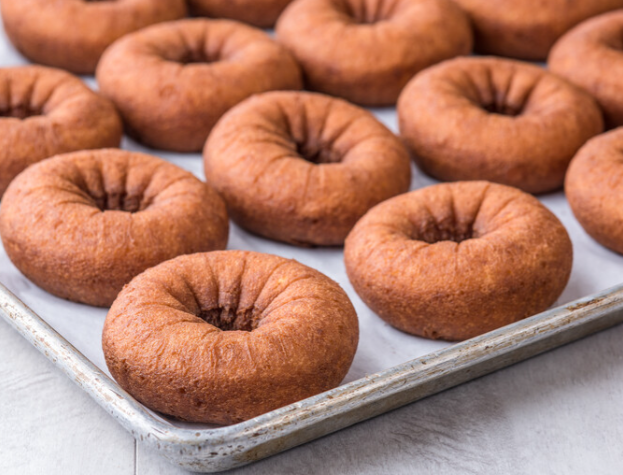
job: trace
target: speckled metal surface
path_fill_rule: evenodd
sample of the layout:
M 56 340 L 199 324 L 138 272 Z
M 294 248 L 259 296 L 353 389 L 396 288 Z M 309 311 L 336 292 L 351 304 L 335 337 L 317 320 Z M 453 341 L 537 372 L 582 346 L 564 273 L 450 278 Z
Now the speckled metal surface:
M 178 427 L 152 413 L 137 402 L 7 289 L 0 284 L 0 315 L 126 428 L 133 436 L 154 448 L 173 463 L 190 470 L 201 472 L 216 472 L 244 465 L 280 452 L 436 393 L 585 336 L 623 322 L 623 285 L 545 312 L 514 324 L 363 378 L 316 396 L 233 426 L 202 430 Z

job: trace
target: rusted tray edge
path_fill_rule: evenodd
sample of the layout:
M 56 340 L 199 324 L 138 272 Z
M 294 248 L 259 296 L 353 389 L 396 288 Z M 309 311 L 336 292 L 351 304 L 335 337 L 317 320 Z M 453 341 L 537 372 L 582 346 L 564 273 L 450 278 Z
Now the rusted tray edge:
M 159 419 L 137 402 L 4 286 L 0 283 L 0 313 L 10 324 L 138 439 L 152 446 L 172 462 L 189 470 L 211 472 L 229 469 L 258 460 L 478 377 L 595 332 L 623 322 L 623 285 L 583 298 L 516 323 L 361 379 L 239 424 L 222 428 L 198 430 L 179 428 Z

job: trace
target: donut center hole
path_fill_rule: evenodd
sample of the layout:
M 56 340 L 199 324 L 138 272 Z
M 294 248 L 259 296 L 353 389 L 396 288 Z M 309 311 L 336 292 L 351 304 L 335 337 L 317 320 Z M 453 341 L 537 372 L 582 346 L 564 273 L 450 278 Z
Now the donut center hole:
M 239 309 L 228 307 L 217 307 L 209 309 L 202 309 L 197 316 L 209 324 L 218 328 L 223 331 L 245 331 L 250 332 L 256 329 L 259 324 L 259 320 L 253 308 L 245 309 Z
M 131 196 L 124 192 L 118 193 L 107 193 L 102 196 L 94 196 L 94 194 L 90 194 L 91 198 L 94 200 L 95 204 L 102 212 L 107 211 L 121 211 L 131 213 L 135 213 L 143 210 L 147 207 L 142 196 Z
M 184 65 L 197 64 L 205 64 L 217 62 L 221 60 L 221 56 L 219 52 L 215 52 L 207 51 L 203 47 L 191 48 L 186 49 L 180 57 L 173 60 Z
M 353 20 L 354 23 L 362 25 L 370 25 L 389 19 L 390 15 L 385 14 L 381 11 L 376 10 L 372 10 L 368 8 L 365 1 L 359 1 L 355 2 L 344 2 L 344 13 Z M 351 3 L 357 3 L 354 5 Z
M 511 117 L 515 117 L 521 114 L 522 110 L 516 107 L 506 104 L 502 104 L 493 103 L 489 104 L 483 104 L 482 107 L 485 110 L 490 113 L 495 114 L 503 115 Z
M 338 163 L 341 161 L 342 157 L 329 148 L 317 142 L 307 141 L 303 143 L 296 143 L 296 151 L 299 156 L 310 163 L 317 164 L 323 164 Z
M 429 244 L 433 244 L 445 241 L 449 241 L 459 243 L 479 237 L 472 226 L 462 225 L 455 223 L 429 221 L 422 226 L 418 227 L 412 232 L 410 237 L 415 240 L 423 241 Z
M 41 110 L 36 110 L 24 105 L 17 105 L 4 109 L 0 110 L 0 117 L 21 119 L 25 119 L 31 117 L 43 115 Z

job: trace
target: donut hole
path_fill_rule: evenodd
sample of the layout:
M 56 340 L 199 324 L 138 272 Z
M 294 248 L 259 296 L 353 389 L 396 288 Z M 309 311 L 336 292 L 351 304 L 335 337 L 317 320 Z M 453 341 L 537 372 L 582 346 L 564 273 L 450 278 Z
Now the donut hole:
M 91 204 L 102 212 L 111 211 L 119 211 L 131 213 L 136 213 L 146 209 L 151 205 L 150 200 L 145 197 L 142 193 L 129 193 L 125 190 L 103 190 L 92 187 L 86 182 L 78 183 L 78 187 L 84 196 L 85 195 Z
M 449 219 L 437 220 L 433 217 L 423 223 L 412 223 L 413 227 L 406 233 L 410 239 L 425 242 L 429 244 L 435 244 L 440 242 L 449 241 L 454 242 L 458 244 L 462 242 L 480 237 L 480 233 L 476 231 L 472 223 L 459 222 L 454 219 Z
M 308 140 L 295 143 L 297 154 L 303 159 L 311 163 L 319 165 L 322 164 L 339 163 L 342 159 L 341 155 L 331 148 L 315 140 Z
M 361 25 L 372 25 L 379 22 L 388 20 L 391 16 L 391 12 L 384 11 L 383 8 L 378 8 L 370 9 L 368 6 L 366 1 L 358 0 L 351 0 L 347 1 L 343 1 L 342 8 L 343 13 L 351 19 L 353 23 Z M 382 7 L 382 2 L 378 2 Z
M 250 332 L 256 329 L 259 325 L 260 320 L 254 308 L 241 309 L 224 306 L 218 306 L 206 309 L 201 309 L 197 316 L 207 323 L 224 331 L 243 331 Z
M 11 106 L 4 108 L 0 110 L 0 117 L 8 118 L 25 119 L 32 117 L 39 116 L 43 115 L 43 111 L 38 109 L 33 108 L 23 104 L 21 105 Z
M 494 103 L 481 104 L 482 108 L 489 113 L 513 117 L 519 116 L 523 111 L 523 106 L 519 107 L 505 103 Z

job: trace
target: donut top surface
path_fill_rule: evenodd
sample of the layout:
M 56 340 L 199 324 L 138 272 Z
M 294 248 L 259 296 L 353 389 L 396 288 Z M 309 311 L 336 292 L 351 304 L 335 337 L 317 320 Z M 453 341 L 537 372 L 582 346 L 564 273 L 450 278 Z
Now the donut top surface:
M 188 420 L 229 425 L 253 417 L 336 386 L 345 376 L 354 356 L 358 340 L 358 325 L 356 313 L 345 292 L 332 280 L 320 273 L 295 261 L 267 254 L 238 251 L 226 251 L 183 256 L 150 269 L 133 280 L 120 295 L 107 316 L 103 334 L 103 347 L 109 369 L 120 384 L 147 406 L 164 413 Z
M 603 118 L 597 103 L 587 93 L 540 67 L 517 61 L 488 57 L 455 58 L 419 73 L 404 89 L 398 103 L 398 112 L 401 135 L 412 152 L 416 161 L 425 172 L 447 181 L 484 179 L 516 187 L 532 193 L 542 193 L 561 188 L 568 164 L 579 148 L 590 138 L 603 131 Z
M 288 6 L 278 21 L 276 28 L 277 38 L 293 52 L 304 70 L 307 86 L 314 90 L 342 97 L 358 104 L 374 106 L 394 104 L 402 88 L 415 73 L 437 62 L 472 51 L 472 35 L 467 16 L 450 0 L 297 0 Z
M 0 205 L 0 232 L 7 254 L 20 270 L 39 286 L 60 297 L 99 306 L 109 306 L 124 285 L 145 269 L 178 255 L 225 248 L 228 234 L 228 221 L 224 203 L 215 191 L 189 172 L 156 157 L 114 149 L 105 149 L 60 155 L 31 166 L 12 182 Z
M 609 128 L 623 125 L 623 85 L 620 78 L 623 77 L 623 10 L 604 14 L 586 21 L 577 26 L 562 37 L 553 48 L 548 59 L 548 67 L 554 72 L 583 88 L 596 98 L 602 108 Z
M 39 63 L 62 68 L 80 74 L 93 74 L 100 57 L 106 48 L 117 39 L 129 33 L 153 24 L 183 18 L 187 13 L 187 8 L 184 0 L 3 0 L 0 4 L 5 29 L 13 44 L 26 56 Z
M 215 128 L 204 149 L 206 177 L 223 195 L 233 218 L 255 232 L 272 238 L 302 245 L 340 245 L 356 221 L 371 207 L 387 198 L 408 190 L 411 176 L 410 160 L 406 150 L 399 140 L 369 112 L 339 99 L 312 93 L 286 92 L 271 92 L 252 97 L 230 111 Z
M 545 60 L 550 49 L 559 37 L 576 25 L 589 18 L 612 10 L 623 8 L 623 0 L 507 0 L 453 0 L 470 15 L 474 27 L 477 52 L 510 57 L 527 60 Z
M 484 182 L 458 182 L 431 186 L 392 198 L 374 207 L 357 224 L 346 240 L 345 261 L 349 277 L 358 293 L 374 311 L 399 329 L 429 338 L 460 340 L 470 338 L 545 310 L 561 293 L 569 278 L 572 261 L 572 244 L 564 227 L 557 218 L 534 197 L 515 188 Z
M 223 113 L 252 94 L 278 89 L 301 89 L 301 71 L 288 51 L 260 30 L 237 22 L 222 20 L 188 19 L 156 25 L 125 36 L 110 47 L 103 56 L 97 71 L 97 79 L 103 94 L 112 99 L 119 109 L 131 132 L 141 140 L 154 147 L 187 152 L 201 150 L 212 127 Z
M 601 244 L 623 255 L 623 128 L 619 128 L 594 138 L 581 149 L 571 163 L 567 175 L 565 183 L 565 192 L 574 214 L 587 232 Z
M 10 181 L 29 165 L 53 155 L 77 150 L 119 146 L 122 134 L 121 121 L 111 102 L 92 91 L 78 78 L 60 70 L 38 66 L 0 68 L 0 198 Z
M 273 26 L 284 9 L 293 0 L 188 0 L 189 6 L 192 14 L 196 16 L 204 16 L 216 18 L 226 18 L 241 21 L 256 26 L 264 28 L 269 28 Z

